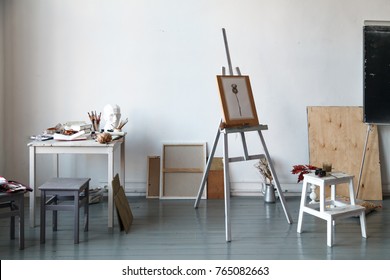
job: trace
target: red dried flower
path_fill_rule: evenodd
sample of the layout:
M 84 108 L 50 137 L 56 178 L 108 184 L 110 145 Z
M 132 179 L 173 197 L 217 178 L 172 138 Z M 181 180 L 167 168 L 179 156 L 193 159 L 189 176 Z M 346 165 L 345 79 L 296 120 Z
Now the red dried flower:
M 309 173 L 313 170 L 315 170 L 318 168 L 312 165 L 294 165 L 292 170 L 291 171 L 292 174 L 298 174 L 298 178 L 297 183 L 301 182 L 304 178 L 304 176 L 302 175 Z

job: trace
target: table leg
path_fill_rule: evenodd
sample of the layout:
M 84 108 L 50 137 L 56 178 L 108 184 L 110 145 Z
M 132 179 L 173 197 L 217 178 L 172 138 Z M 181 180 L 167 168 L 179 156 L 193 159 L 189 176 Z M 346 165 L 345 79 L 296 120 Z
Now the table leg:
M 36 223 L 35 215 L 36 203 L 36 195 L 37 191 L 36 184 L 36 167 L 35 169 L 36 158 L 35 147 L 30 145 L 29 150 L 29 185 L 33 190 L 33 191 L 29 193 L 30 215 L 30 227 L 35 227 Z
M 124 190 L 126 189 L 125 184 L 126 180 L 125 182 L 125 137 L 123 137 L 122 140 L 120 152 L 120 158 L 121 174 L 123 185 Z
M 55 154 L 55 159 L 54 157 L 55 162 L 55 166 L 56 170 L 55 171 L 56 177 L 58 178 L 60 177 L 59 170 L 60 170 L 59 163 L 59 155 L 57 154 Z
M 113 155 L 114 151 L 115 150 L 111 149 L 108 154 L 108 226 L 109 228 L 113 228 L 114 209 L 113 192 L 112 185 L 112 181 L 114 177 L 114 159 L 113 161 L 114 156 Z

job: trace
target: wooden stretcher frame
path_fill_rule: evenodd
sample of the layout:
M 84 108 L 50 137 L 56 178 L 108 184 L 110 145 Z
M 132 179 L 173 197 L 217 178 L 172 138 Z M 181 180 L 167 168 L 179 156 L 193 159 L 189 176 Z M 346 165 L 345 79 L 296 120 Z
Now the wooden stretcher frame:
M 198 189 L 206 166 L 207 146 L 205 142 L 203 143 L 164 143 L 162 149 L 162 161 L 160 191 L 160 198 L 162 199 L 166 198 L 177 199 L 191 199 L 196 198 Z M 208 192 L 204 192 L 203 198 L 206 198 Z

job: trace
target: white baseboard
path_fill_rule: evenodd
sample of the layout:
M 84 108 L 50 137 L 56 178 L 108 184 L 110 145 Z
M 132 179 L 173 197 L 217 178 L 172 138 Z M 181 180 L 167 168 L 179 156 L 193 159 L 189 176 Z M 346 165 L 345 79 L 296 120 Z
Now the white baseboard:
M 262 184 L 258 182 L 231 182 L 231 192 L 232 196 L 262 196 Z M 146 182 L 126 182 L 125 187 L 125 192 L 127 196 L 146 196 Z M 289 196 L 300 195 L 301 191 L 301 184 L 281 184 L 282 189 L 284 194 Z
M 231 185 L 231 192 L 232 196 L 261 196 L 263 195 L 262 190 L 262 183 L 258 182 L 232 182 Z M 301 184 L 282 184 L 281 182 L 281 187 L 282 191 L 285 196 L 300 196 L 301 192 Z
M 262 184 L 259 182 L 231 182 L 231 192 L 232 196 L 262 196 Z M 126 182 L 125 187 L 125 192 L 127 196 L 146 196 L 146 182 Z M 301 192 L 302 184 L 292 183 L 281 183 L 281 187 L 284 195 L 287 196 L 300 196 Z M 390 196 L 390 184 L 383 184 L 383 196 Z M 107 183 L 102 183 L 103 185 L 107 185 Z

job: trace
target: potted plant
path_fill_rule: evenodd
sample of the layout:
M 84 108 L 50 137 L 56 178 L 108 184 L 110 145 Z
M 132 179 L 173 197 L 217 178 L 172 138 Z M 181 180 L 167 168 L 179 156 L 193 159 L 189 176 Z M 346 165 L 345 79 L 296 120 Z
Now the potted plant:
M 261 174 L 263 183 L 262 192 L 264 196 L 264 201 L 268 203 L 275 203 L 276 199 L 275 194 L 275 188 L 274 188 L 272 172 L 270 170 L 267 159 L 265 158 L 261 158 L 255 166 Z

